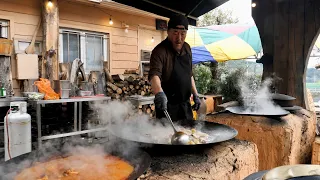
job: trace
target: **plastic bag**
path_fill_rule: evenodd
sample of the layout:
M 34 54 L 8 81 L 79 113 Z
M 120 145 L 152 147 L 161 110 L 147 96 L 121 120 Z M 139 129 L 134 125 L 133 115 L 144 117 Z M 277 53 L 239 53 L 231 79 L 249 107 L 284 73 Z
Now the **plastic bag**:
M 34 83 L 38 88 L 39 92 L 45 94 L 44 99 L 47 100 L 55 100 L 60 98 L 59 94 L 58 94 L 55 92 L 54 91 L 51 87 L 50 81 L 48 79 L 40 78 L 40 81 L 35 81 Z

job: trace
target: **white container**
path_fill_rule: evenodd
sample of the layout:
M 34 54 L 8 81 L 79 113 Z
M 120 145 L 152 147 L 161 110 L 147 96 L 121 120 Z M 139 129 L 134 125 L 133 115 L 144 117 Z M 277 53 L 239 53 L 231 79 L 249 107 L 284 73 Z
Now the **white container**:
M 9 153 L 10 152 L 11 159 L 20 155 L 31 152 L 32 147 L 31 142 L 32 144 L 31 135 L 31 117 L 27 112 L 27 103 L 25 102 L 11 102 L 10 105 L 10 113 L 4 119 L 4 128 L 5 150 L 5 161 L 10 160 Z M 8 142 L 8 136 L 9 138 L 9 145 Z M 7 130 L 7 126 L 8 124 L 8 128 Z M 7 136 L 7 132 L 8 130 L 8 134 Z
M 68 99 L 70 97 L 70 93 L 71 89 L 61 89 L 60 91 L 60 95 L 61 99 Z

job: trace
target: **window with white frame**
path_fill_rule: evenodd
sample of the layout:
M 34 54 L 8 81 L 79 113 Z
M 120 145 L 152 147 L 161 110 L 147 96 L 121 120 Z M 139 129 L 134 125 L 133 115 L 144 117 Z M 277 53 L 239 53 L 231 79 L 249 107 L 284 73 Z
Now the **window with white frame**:
M 64 29 L 60 29 L 60 36 L 59 51 L 60 55 L 59 56 L 60 62 L 67 63 L 72 63 L 75 59 L 79 58 L 83 62 L 86 73 L 88 73 L 91 71 L 99 71 L 103 70 L 103 62 L 108 61 L 109 55 L 108 49 L 109 41 L 108 34 L 98 33 L 78 30 Z
M 0 19 L 0 38 L 9 38 L 9 21 L 3 20 Z

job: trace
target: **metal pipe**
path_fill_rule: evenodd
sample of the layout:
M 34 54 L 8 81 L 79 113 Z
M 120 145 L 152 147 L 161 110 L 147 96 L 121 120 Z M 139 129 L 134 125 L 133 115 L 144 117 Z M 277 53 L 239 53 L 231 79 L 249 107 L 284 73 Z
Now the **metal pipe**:
M 141 0 L 148 3 L 162 8 L 170 11 L 184 15 L 186 15 L 188 17 L 197 21 L 198 19 L 198 18 L 193 16 L 187 15 L 185 13 L 175 10 L 159 4 L 152 2 L 148 0 Z
M 200 0 L 198 4 L 188 13 L 185 15 L 188 16 L 201 4 L 204 0 Z
M 78 114 L 77 109 L 77 102 L 74 102 L 74 131 L 77 131 L 77 112 Z
M 109 128 L 105 127 L 103 128 L 99 128 L 88 130 L 79 131 L 75 132 L 66 133 L 54 135 L 44 136 L 40 139 L 42 140 L 46 140 L 59 138 L 72 136 L 84 134 L 90 133 L 92 132 L 105 131 Z
M 82 127 L 82 102 L 79 102 L 79 125 L 78 130 L 81 131 L 82 130 L 81 125 Z
M 36 115 L 37 123 L 38 139 L 38 148 L 41 149 L 42 145 L 42 141 L 41 137 L 42 139 L 41 135 L 42 137 L 41 128 L 41 105 L 39 104 L 38 103 L 36 107 L 36 111 L 37 117 Z

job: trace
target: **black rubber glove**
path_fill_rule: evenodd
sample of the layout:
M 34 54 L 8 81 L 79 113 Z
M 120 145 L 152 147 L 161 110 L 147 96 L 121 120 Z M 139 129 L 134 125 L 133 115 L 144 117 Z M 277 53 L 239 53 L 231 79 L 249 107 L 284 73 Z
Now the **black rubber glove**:
M 194 103 L 193 108 L 195 111 L 198 111 L 200 107 L 201 103 L 199 96 L 195 95 L 193 95 L 193 99 Z
M 166 96 L 164 92 L 160 92 L 156 94 L 155 97 L 154 101 L 155 105 L 156 108 L 160 110 L 167 110 L 167 103 L 168 101 Z

